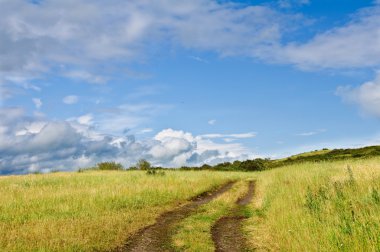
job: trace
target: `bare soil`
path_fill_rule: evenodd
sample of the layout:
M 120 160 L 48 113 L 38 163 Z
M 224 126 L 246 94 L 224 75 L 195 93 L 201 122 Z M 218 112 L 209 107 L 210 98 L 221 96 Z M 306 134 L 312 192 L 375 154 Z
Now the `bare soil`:
M 212 236 L 215 246 L 215 252 L 234 252 L 249 251 L 246 245 L 246 241 L 242 231 L 242 221 L 247 218 L 241 214 L 242 209 L 248 204 L 250 203 L 254 195 L 255 183 L 251 180 L 248 185 L 248 192 L 244 196 L 236 201 L 237 206 L 231 214 L 230 216 L 226 216 L 221 218 L 216 222 L 212 228 Z
M 171 245 L 171 237 L 174 233 L 174 225 L 194 213 L 198 207 L 209 202 L 230 189 L 235 182 L 231 181 L 215 190 L 203 193 L 191 199 L 189 203 L 161 215 L 156 219 L 156 223 L 142 229 L 133 235 L 123 247 L 120 247 L 112 251 L 119 252 L 129 251 L 144 252 L 142 251 L 151 252 L 174 251 Z

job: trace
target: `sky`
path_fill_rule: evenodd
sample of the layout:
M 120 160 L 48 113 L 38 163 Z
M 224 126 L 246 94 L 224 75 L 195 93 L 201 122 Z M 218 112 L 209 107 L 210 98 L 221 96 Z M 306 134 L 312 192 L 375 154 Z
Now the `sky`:
M 19 174 L 57 170 L 71 171 L 105 161 L 117 161 L 127 167 L 133 165 L 140 159 L 146 159 L 154 165 L 168 167 L 191 166 L 257 158 L 276 158 L 322 148 L 349 148 L 380 144 L 380 1 L 368 0 L 249 0 L 245 1 L 219 0 L 116 0 L 102 1 L 72 0 L 0 0 L 0 174 Z

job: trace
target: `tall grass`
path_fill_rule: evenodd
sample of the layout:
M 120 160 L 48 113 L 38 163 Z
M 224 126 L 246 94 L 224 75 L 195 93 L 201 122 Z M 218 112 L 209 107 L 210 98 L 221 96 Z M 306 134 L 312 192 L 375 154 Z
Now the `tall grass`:
M 161 213 L 172 208 L 191 197 L 227 181 L 242 176 L 242 174 L 203 171 L 199 172 L 190 171 L 184 172 L 168 171 L 165 176 L 148 176 L 143 172 L 138 171 L 128 172 L 107 171 L 99 172 L 94 171 L 83 173 L 58 173 L 43 175 L 36 175 L 5 177 L 0 177 L 0 251 L 79 251 L 108 250 L 122 244 L 133 233 L 144 226 L 154 223 L 156 217 Z
M 318 163 L 317 164 L 309 163 L 294 165 L 274 170 L 263 172 L 258 174 L 256 210 L 254 216 L 247 222 L 245 227 L 250 235 L 251 245 L 259 250 L 284 251 L 380 251 L 380 161 L 379 157 L 374 159 Z
M 214 223 L 220 218 L 224 216 L 229 215 L 231 210 L 236 207 L 235 203 L 239 197 L 241 197 L 247 192 L 247 181 L 241 180 L 234 185 L 232 189 L 221 195 L 216 199 L 201 207 L 192 215 L 177 225 L 176 230 L 177 231 L 173 238 L 173 243 L 177 251 L 182 251 L 193 252 L 199 251 L 210 252 L 214 251 L 214 246 L 211 234 L 211 229 Z M 247 174 L 248 176 L 252 176 L 252 174 Z

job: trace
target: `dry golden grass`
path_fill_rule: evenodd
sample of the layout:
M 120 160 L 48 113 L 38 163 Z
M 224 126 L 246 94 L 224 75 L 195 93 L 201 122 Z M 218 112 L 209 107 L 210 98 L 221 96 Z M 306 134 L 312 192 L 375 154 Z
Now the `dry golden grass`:
M 320 163 L 313 164 L 309 163 L 294 165 L 263 172 L 258 174 L 257 191 L 257 199 L 262 199 L 251 205 L 256 209 L 254 216 L 246 222 L 245 229 L 249 234 L 251 246 L 258 250 L 273 251 L 380 251 L 380 158 L 373 158 L 366 160 L 358 160 Z
M 144 226 L 154 223 L 156 217 L 161 213 L 170 209 L 195 195 L 212 188 L 231 179 L 235 179 L 243 175 L 236 173 L 202 171 L 198 172 L 190 171 L 167 171 L 165 176 L 147 176 L 144 172 L 133 171 L 129 172 L 97 172 L 75 173 L 58 173 L 43 175 L 36 175 L 5 177 L 0 179 L 0 251 L 81 251 L 108 250 L 122 244 L 133 233 Z

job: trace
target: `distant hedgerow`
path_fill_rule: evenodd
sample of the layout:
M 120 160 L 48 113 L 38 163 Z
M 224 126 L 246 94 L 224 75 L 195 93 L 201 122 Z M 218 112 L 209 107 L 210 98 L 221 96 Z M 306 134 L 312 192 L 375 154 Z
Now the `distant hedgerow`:
M 101 162 L 103 163 L 98 163 L 95 168 L 95 169 L 100 170 L 124 170 L 124 168 L 122 164 L 114 162 Z

